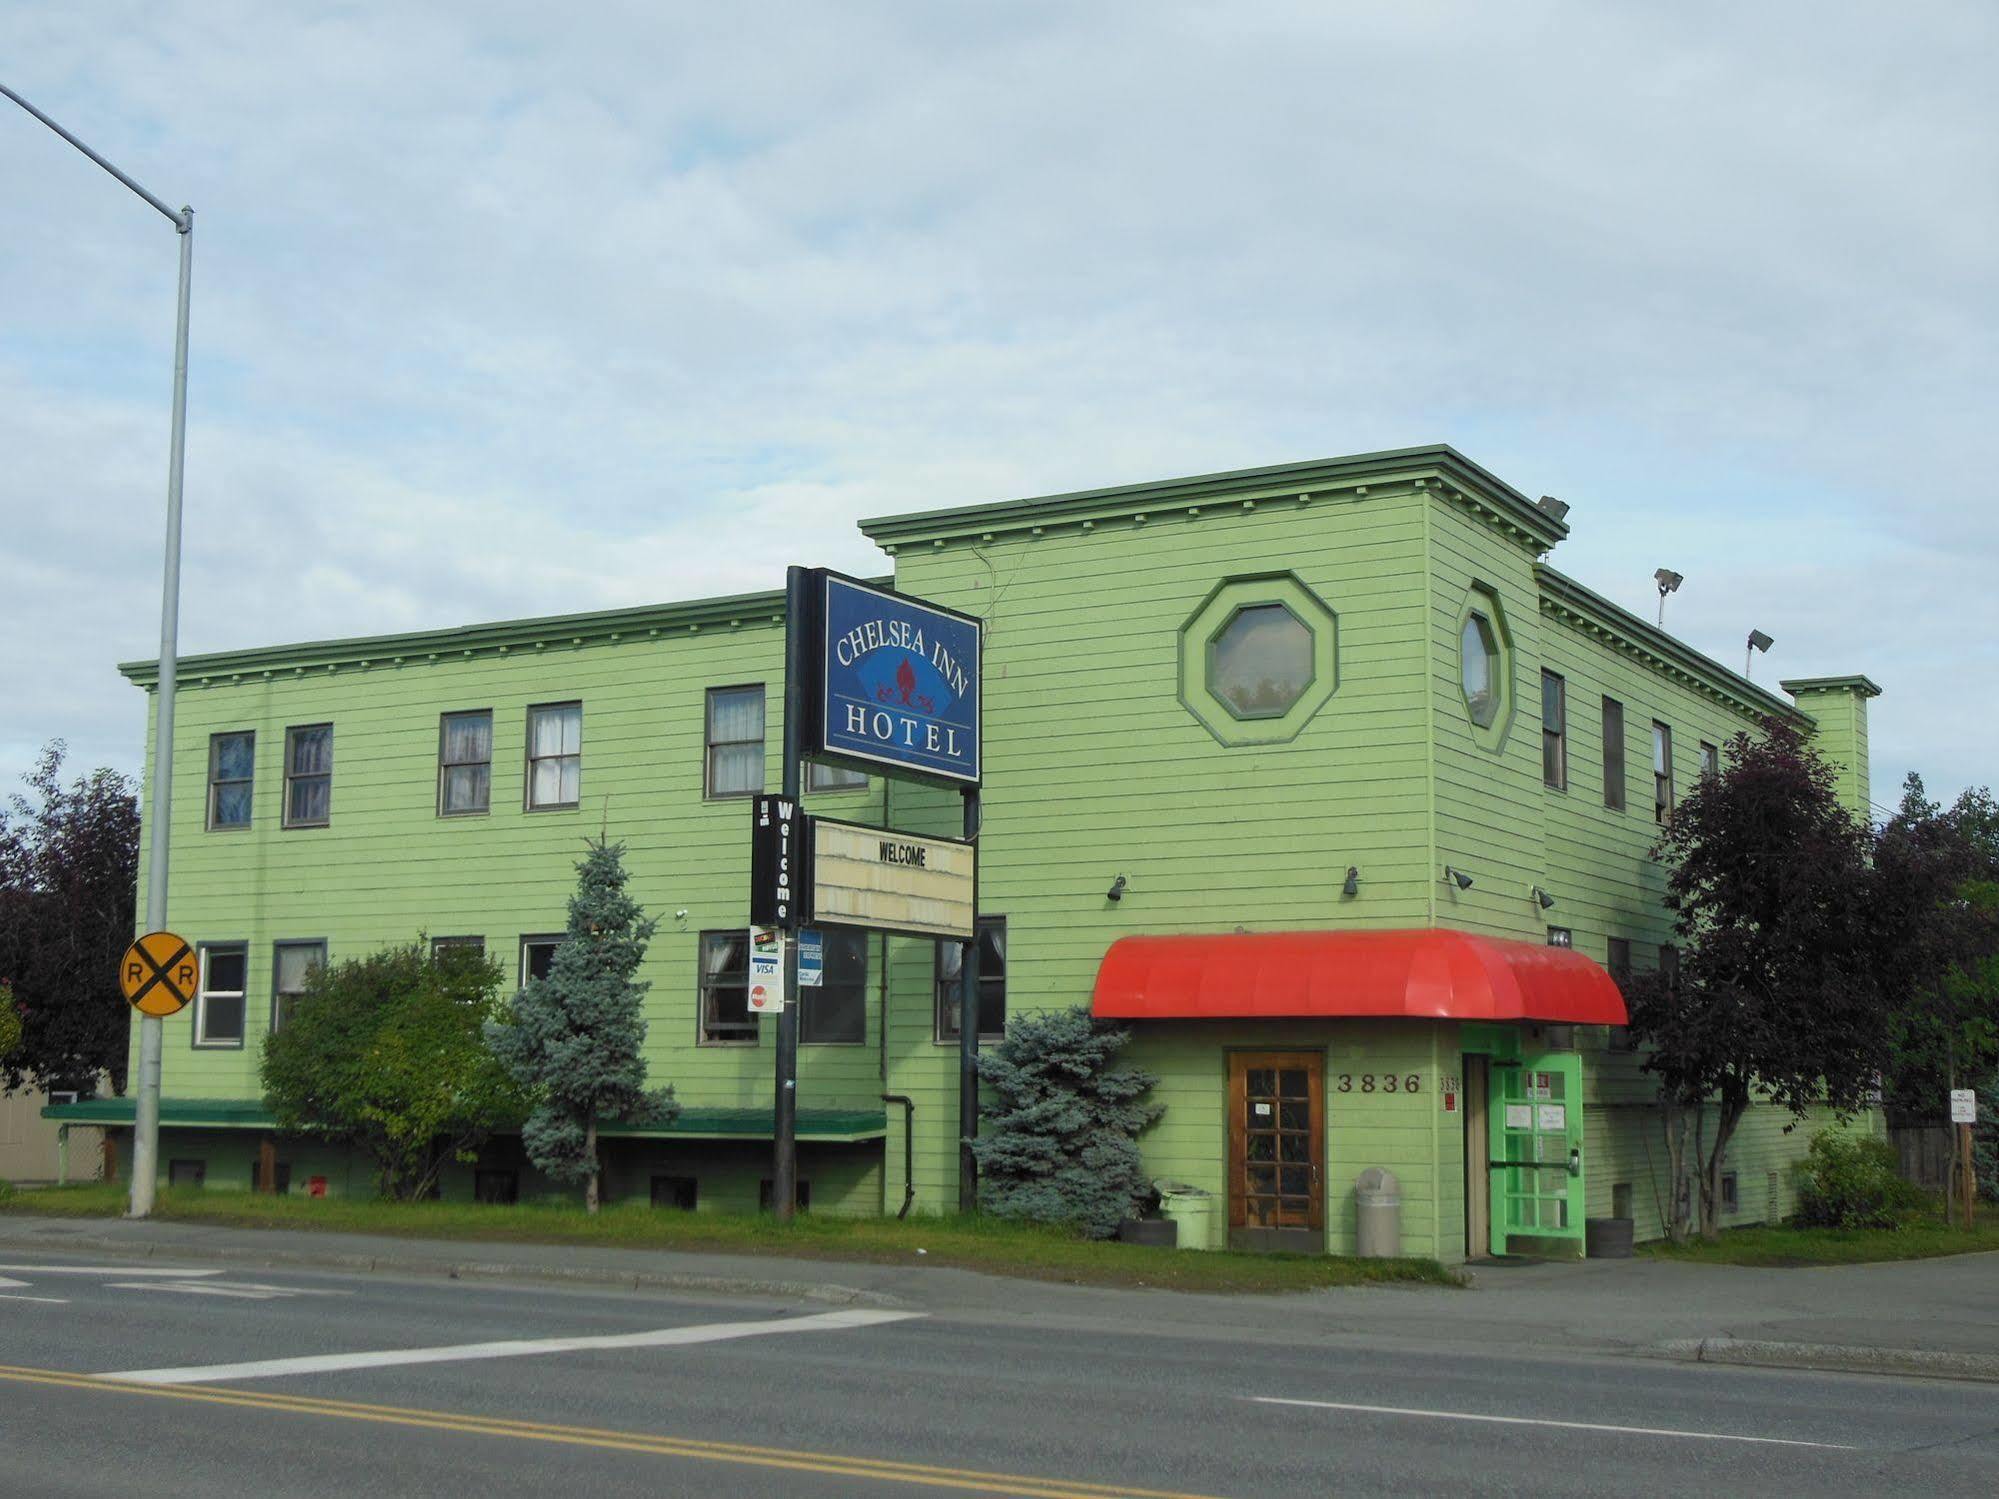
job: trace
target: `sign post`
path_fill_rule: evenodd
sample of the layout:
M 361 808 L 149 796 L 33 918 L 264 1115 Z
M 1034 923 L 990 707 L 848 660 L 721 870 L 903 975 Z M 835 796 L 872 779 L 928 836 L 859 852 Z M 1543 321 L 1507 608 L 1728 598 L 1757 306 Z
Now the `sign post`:
M 1966 1230 L 1973 1229 L 1976 1187 L 1973 1148 L 1973 1127 L 1976 1122 L 1976 1094 L 1974 1089 L 1951 1089 L 1950 1094 L 1950 1117 L 1958 1131 L 1958 1158 L 1963 1221 Z
M 789 940 L 804 920 L 915 932 L 962 943 L 960 1018 L 960 1208 L 976 1206 L 975 1164 L 969 1144 L 977 1135 L 978 965 L 974 840 L 979 829 L 982 764 L 982 623 L 976 618 L 823 569 L 787 571 L 786 678 L 784 692 L 784 800 L 796 809 L 804 757 L 959 786 L 963 801 L 964 844 L 800 817 L 805 833 L 792 841 L 793 902 L 788 913 L 767 912 L 787 941 L 785 994 L 793 999 L 779 1017 L 773 1180 L 774 1205 L 782 1221 L 790 1218 L 794 1204 L 798 943 Z M 824 909 L 818 901 L 816 864 L 823 854 L 829 860 Z

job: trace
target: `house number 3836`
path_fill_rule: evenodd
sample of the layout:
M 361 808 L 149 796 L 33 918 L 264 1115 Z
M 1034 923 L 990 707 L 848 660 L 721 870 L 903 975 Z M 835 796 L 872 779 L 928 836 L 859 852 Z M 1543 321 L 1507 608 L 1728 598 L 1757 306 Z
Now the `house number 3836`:
M 1392 1094 L 1399 1092 L 1414 1094 L 1420 1092 L 1420 1076 L 1416 1074 L 1399 1075 L 1393 1074 L 1357 1074 L 1340 1073 L 1336 1079 L 1336 1091 L 1341 1094 L 1352 1093 L 1372 1094 L 1378 1092 Z

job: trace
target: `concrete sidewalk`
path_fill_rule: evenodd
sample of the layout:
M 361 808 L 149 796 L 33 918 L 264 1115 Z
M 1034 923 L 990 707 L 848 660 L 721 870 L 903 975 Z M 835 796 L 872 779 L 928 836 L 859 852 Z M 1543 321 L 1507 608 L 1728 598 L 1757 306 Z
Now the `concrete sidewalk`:
M 958 1322 L 1138 1331 L 1182 1339 L 1376 1346 L 1513 1348 L 1523 1355 L 1576 1352 L 1999 1381 L 1999 1254 L 1868 1265 L 1790 1269 L 1741 1268 L 1662 1261 L 1502 1262 L 1474 1267 L 1468 1290 L 1410 1286 L 1357 1287 L 1284 1295 L 1218 1295 L 1070 1285 L 1002 1277 L 921 1263 L 890 1264 L 229 1228 L 175 1222 L 45 1218 L 0 1214 L 0 1253 L 11 1259 L 43 1252 L 456 1278 L 482 1277 L 913 1309 Z

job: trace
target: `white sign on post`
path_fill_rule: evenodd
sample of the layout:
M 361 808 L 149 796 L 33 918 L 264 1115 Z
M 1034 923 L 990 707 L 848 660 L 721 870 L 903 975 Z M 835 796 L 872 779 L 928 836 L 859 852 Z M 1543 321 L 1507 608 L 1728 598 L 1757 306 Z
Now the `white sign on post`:
M 1952 1089 L 1950 1093 L 1950 1119 L 1953 1124 L 1973 1124 L 1977 1123 L 1976 1096 L 1973 1089 Z
M 759 926 L 749 928 L 750 948 L 748 970 L 747 1007 L 751 1015 L 782 1012 L 785 1001 L 784 976 L 784 940 L 776 927 Z

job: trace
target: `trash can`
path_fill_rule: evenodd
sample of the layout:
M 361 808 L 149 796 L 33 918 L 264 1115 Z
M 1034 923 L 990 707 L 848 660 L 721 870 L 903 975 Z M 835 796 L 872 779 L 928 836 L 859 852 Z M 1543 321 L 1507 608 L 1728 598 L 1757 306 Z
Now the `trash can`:
M 1160 1195 L 1162 1216 L 1176 1224 L 1177 1246 L 1182 1249 L 1208 1250 L 1212 1248 L 1211 1233 L 1214 1196 L 1206 1190 L 1176 1181 L 1158 1180 L 1153 1185 Z
M 1366 1168 L 1356 1178 L 1355 1193 L 1357 1216 L 1356 1253 L 1361 1257 L 1399 1257 L 1401 1252 L 1400 1237 L 1400 1185 L 1397 1176 L 1383 1168 Z

